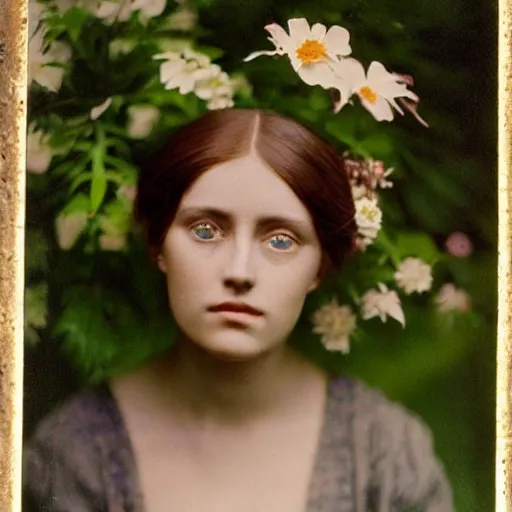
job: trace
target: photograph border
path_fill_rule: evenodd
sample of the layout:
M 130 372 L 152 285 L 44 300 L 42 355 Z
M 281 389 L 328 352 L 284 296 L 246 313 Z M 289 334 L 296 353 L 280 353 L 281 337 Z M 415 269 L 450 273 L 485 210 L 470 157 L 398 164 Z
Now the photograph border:
M 21 468 L 23 389 L 24 266 L 25 204 L 25 169 L 27 100 L 28 0 L 0 0 L 0 296 L 0 334 L 1 338 L 0 359 L 0 510 L 7 512 L 21 512 Z
M 21 512 L 21 477 L 23 378 L 24 274 L 26 118 L 27 78 L 27 50 L 28 0 L 0 0 L 0 251 L 0 334 L 1 338 L 0 361 L 0 511 Z M 510 399 L 512 392 L 512 258 L 511 246 L 512 236 L 512 186 L 510 175 L 512 164 L 512 0 L 499 0 L 498 63 L 498 207 L 499 211 L 498 262 L 498 299 L 496 425 L 496 512 L 512 512 L 512 428 Z
M 512 153 L 512 0 L 499 0 L 498 61 L 498 221 L 498 299 L 496 407 L 496 512 L 512 512 L 512 423 L 511 419 L 512 373 L 512 341 L 511 337 L 512 317 L 512 262 L 511 253 L 512 231 L 512 185 L 511 181 Z

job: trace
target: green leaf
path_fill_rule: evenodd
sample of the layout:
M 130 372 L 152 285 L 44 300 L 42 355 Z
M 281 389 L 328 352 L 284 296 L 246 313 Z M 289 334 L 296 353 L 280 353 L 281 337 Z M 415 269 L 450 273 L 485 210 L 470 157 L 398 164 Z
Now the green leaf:
M 383 256 L 387 255 L 392 261 L 396 267 L 400 262 L 401 258 L 400 252 L 396 244 L 391 240 L 383 229 L 381 229 L 374 243 L 375 248 L 377 248 L 383 251 Z M 380 261 L 384 262 L 383 258 L 381 257 Z
M 402 258 L 413 256 L 418 257 L 429 263 L 435 262 L 441 256 L 432 238 L 426 233 L 407 233 L 401 232 L 396 235 L 395 241 L 397 252 Z
M 102 203 L 106 193 L 107 187 L 107 178 L 103 158 L 103 152 L 101 147 L 97 146 L 92 151 L 92 175 L 90 197 L 90 209 L 92 214 L 96 213 Z
M 369 136 L 362 140 L 355 148 L 358 153 L 365 154 L 374 159 L 386 161 L 393 155 L 394 149 L 392 141 L 385 133 L 377 133 Z
M 62 210 L 62 214 L 67 214 L 79 212 L 88 212 L 90 204 L 89 198 L 84 194 L 77 194 L 72 198 Z
M 75 42 L 79 41 L 84 23 L 86 22 L 90 15 L 86 10 L 75 7 L 71 7 L 63 16 L 63 20 L 66 26 L 67 31 L 72 41 Z
M 82 184 L 87 182 L 91 180 L 92 178 L 92 172 L 88 171 L 89 172 L 84 172 L 75 178 L 73 180 L 70 186 L 70 193 L 74 193 Z

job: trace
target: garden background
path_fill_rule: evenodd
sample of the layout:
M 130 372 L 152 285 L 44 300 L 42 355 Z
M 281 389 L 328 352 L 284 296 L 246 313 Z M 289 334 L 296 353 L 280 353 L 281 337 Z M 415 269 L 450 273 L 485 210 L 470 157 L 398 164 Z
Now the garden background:
M 420 300 L 407 305 L 407 329 L 391 322 L 369 321 L 365 333 L 346 355 L 329 353 L 312 344 L 305 326 L 298 326 L 297 345 L 329 370 L 357 375 L 420 414 L 433 429 L 437 452 L 445 464 L 454 489 L 457 512 L 486 512 L 494 509 L 494 416 L 496 289 L 496 118 L 497 16 L 495 3 L 488 0 L 446 0 L 437 3 L 420 0 L 315 0 L 256 0 L 202 0 L 186 2 L 197 15 L 193 36 L 227 73 L 243 71 L 250 89 L 240 101 L 242 105 L 268 107 L 295 118 L 325 133 L 334 141 L 382 160 L 393 169 L 393 195 L 384 211 L 400 229 L 427 233 L 430 237 L 406 239 L 423 255 L 432 250 L 429 240 L 441 251 L 450 233 L 467 233 L 474 249 L 468 257 L 445 257 L 435 276 L 441 282 L 447 275 L 472 295 L 471 313 L 441 317 Z M 67 196 L 58 172 L 28 175 L 27 290 L 43 280 L 47 285 L 48 311 L 36 339 L 27 339 L 25 370 L 25 436 L 29 436 L 37 422 L 53 407 L 88 380 L 97 380 L 134 364 L 118 358 L 112 333 L 125 342 L 123 350 L 144 358 L 150 354 L 140 350 L 142 340 L 161 331 L 167 319 L 150 320 L 149 312 L 162 306 L 154 297 L 164 284 L 147 263 L 144 252 L 134 247 L 128 252 L 95 251 L 87 241 L 63 251 L 56 242 L 55 219 Z M 350 31 L 353 51 L 364 61 L 380 60 L 389 68 L 412 75 L 421 101 L 419 110 L 431 126 L 426 130 L 411 117 L 398 117 L 392 124 L 378 123 L 358 108 L 333 116 L 327 92 L 306 86 L 297 77 L 286 60 L 264 57 L 243 65 L 242 59 L 255 50 L 270 49 L 263 26 L 274 21 L 284 25 L 291 17 L 305 17 L 311 22 L 342 25 Z M 139 52 L 127 65 L 122 59 L 113 64 L 101 49 L 106 48 L 105 31 L 76 11 L 71 11 L 58 37 L 74 38 L 82 52 L 58 95 L 35 88 L 30 93 L 29 120 L 38 119 L 49 126 L 60 121 L 62 132 L 72 131 L 72 122 L 81 112 L 75 97 L 96 105 L 112 95 L 128 96 L 141 87 L 136 68 L 147 56 Z M 204 110 L 195 96 L 181 103 L 176 93 L 173 107 L 162 113 L 161 135 Z M 152 148 L 138 140 L 131 154 L 140 159 Z M 132 323 L 132 306 L 148 317 L 138 326 Z M 370 272 L 367 259 L 366 268 L 350 267 L 346 272 Z M 137 28 L 141 42 L 150 26 Z M 110 113 L 114 125 L 119 118 Z M 155 350 L 166 345 L 163 339 Z

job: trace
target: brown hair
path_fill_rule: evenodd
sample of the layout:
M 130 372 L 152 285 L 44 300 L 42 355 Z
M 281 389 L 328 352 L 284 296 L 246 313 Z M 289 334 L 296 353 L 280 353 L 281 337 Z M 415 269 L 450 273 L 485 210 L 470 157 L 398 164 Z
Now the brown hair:
M 149 247 L 153 255 L 157 254 L 175 215 L 182 197 L 198 177 L 214 166 L 246 155 L 253 151 L 288 184 L 309 211 L 324 252 L 324 270 L 336 271 L 353 251 L 357 230 L 354 218 L 354 205 L 348 180 L 340 159 L 330 144 L 296 121 L 273 112 L 254 109 L 242 109 L 233 108 L 209 112 L 173 133 L 162 148 L 141 166 L 135 208 L 135 218 L 143 227 Z

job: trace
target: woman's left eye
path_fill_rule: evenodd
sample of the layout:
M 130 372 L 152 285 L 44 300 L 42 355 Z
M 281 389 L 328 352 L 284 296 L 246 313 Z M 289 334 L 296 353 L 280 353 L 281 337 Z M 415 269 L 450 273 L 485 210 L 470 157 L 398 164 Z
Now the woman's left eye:
M 281 234 L 282 235 L 275 235 L 270 238 L 268 242 L 272 248 L 282 251 L 288 251 L 294 248 L 299 244 L 290 236 Z

